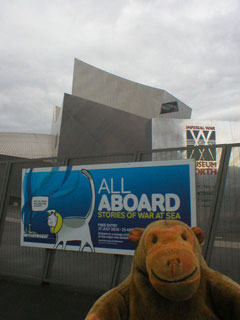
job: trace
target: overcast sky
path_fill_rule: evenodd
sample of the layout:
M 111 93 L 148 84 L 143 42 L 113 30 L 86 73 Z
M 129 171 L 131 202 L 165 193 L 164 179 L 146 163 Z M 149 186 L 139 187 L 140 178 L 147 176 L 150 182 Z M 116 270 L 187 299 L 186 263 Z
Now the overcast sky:
M 37 0 L 7 1 L 1 0 L 0 20 L 0 131 L 50 133 L 54 105 L 61 106 L 64 92 L 71 93 L 73 66 L 75 57 L 89 64 L 119 76 L 144 84 L 166 90 L 191 107 L 193 111 L 191 119 L 240 120 L 240 2 L 236 0 L 89 0 Z

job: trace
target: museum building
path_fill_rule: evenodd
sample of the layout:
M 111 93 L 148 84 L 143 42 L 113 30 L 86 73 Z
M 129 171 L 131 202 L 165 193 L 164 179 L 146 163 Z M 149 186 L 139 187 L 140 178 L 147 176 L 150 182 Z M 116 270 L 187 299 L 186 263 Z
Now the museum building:
M 51 134 L 0 133 L 0 159 L 5 160 L 13 157 L 28 158 L 41 158 L 59 156 L 68 156 L 93 155 L 108 153 L 130 153 L 138 151 L 150 151 L 158 149 L 191 145 L 239 142 L 240 137 L 231 135 L 235 126 L 239 126 L 239 122 L 221 121 L 210 121 L 190 120 L 192 109 L 174 96 L 165 90 L 151 87 L 122 78 L 94 67 L 76 58 L 74 64 L 72 90 L 72 94 L 64 94 L 62 107 L 54 106 Z M 200 128 L 199 130 L 193 128 Z

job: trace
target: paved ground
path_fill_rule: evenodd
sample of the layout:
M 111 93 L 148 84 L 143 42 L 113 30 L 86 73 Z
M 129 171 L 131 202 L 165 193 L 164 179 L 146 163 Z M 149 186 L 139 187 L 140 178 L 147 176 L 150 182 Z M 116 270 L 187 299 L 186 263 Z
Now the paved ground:
M 68 288 L 54 285 L 47 285 L 33 284 L 26 282 L 4 278 L 0 278 L 0 320 L 44 320 L 60 320 L 64 319 L 75 320 L 83 320 L 90 308 L 97 298 L 97 296 L 92 296 L 84 295 L 72 288 Z

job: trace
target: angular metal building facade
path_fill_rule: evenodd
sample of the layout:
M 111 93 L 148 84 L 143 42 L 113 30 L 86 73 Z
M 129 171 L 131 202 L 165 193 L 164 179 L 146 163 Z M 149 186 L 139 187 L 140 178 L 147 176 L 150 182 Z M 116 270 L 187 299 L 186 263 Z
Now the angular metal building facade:
M 56 108 L 56 116 L 53 122 L 53 129 L 52 134 L 56 136 L 56 140 L 54 152 L 60 156 L 85 154 L 90 153 L 121 152 L 133 152 L 139 150 L 151 150 L 152 146 L 151 119 L 156 118 L 189 119 L 191 115 L 191 108 L 186 105 L 165 90 L 149 87 L 114 75 L 89 65 L 75 58 L 73 76 L 72 95 L 65 94 L 61 112 Z
M 63 104 L 61 127 L 59 138 L 58 151 L 59 156 L 87 154 L 93 154 L 123 152 L 135 151 L 143 149 L 151 150 L 151 145 L 149 137 L 151 136 L 150 120 L 145 118 L 109 107 L 95 102 L 71 95 L 65 94 Z
M 183 119 L 187 119 L 191 117 L 191 108 L 186 105 L 165 90 L 154 88 L 125 79 L 101 70 L 83 62 L 75 58 L 74 66 L 72 94 L 79 97 L 100 103 L 113 108 L 131 113 L 148 119 L 162 117 Z

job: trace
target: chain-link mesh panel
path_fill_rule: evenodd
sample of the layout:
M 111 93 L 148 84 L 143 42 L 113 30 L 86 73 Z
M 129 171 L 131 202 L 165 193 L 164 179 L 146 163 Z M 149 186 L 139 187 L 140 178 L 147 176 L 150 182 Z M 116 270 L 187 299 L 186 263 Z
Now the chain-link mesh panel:
M 138 154 L 137 162 L 138 161 L 142 161 L 140 162 L 147 161 L 151 161 L 152 159 L 152 152 L 145 152 L 147 153 L 142 152 Z
M 217 227 L 214 245 L 211 258 L 211 267 L 229 276 L 236 281 L 240 283 L 240 276 L 239 272 L 240 260 L 240 192 L 240 147 L 233 147 L 232 149 L 228 171 L 225 187 L 222 205 L 218 222 Z
M 23 162 L 17 161 L 11 164 L 10 173 L 7 189 L 7 193 L 4 202 L 3 215 L 2 219 L 3 227 L 2 236 L 0 246 L 0 274 L 9 274 L 21 277 L 28 277 L 41 279 L 45 256 L 45 249 L 32 248 L 28 247 L 21 247 L 20 244 L 21 218 L 21 209 L 20 204 L 21 192 L 22 168 L 49 167 L 55 165 L 56 161 L 32 161 L 25 161 Z M 60 165 L 60 162 L 56 163 Z
M 178 160 L 187 159 L 187 151 L 185 150 L 173 150 L 167 151 L 161 150 L 163 151 L 154 151 L 152 155 L 152 160 L 155 161 L 163 161 L 174 160 Z
M 40 159 L 21 162 L 17 161 L 12 164 L 6 196 L 4 202 L 3 218 L 4 226 L 0 247 L 0 273 L 26 277 L 41 278 L 47 250 L 38 248 L 20 247 L 20 228 L 21 210 L 19 204 L 21 193 L 21 182 L 22 168 L 57 166 L 67 164 L 63 159 Z M 56 250 L 48 278 L 52 281 L 75 285 L 85 288 L 90 288 L 102 290 L 108 290 L 114 278 L 120 283 L 130 272 L 132 256 L 122 256 L 118 275 L 113 275 L 116 264 L 115 256 L 111 255 Z M 211 263 L 212 267 L 228 275 L 235 280 L 240 282 L 237 271 L 240 265 L 238 232 L 240 225 L 238 210 L 240 206 L 239 199 L 240 171 L 239 173 L 240 153 L 239 147 L 234 147 L 232 152 L 223 204 L 217 231 Z M 197 209 L 198 225 L 206 232 L 209 221 L 211 207 L 215 193 L 215 189 L 222 148 L 218 146 L 212 154 L 216 159 L 210 162 L 202 159 L 203 149 L 194 153 L 194 157 L 196 161 Z M 179 149 L 159 151 L 151 153 L 127 154 L 119 154 L 73 158 L 68 161 L 68 165 L 85 165 L 111 163 L 119 163 L 136 161 L 163 160 L 176 160 L 185 159 L 193 153 L 183 147 Z M 6 164 L 0 163 L 0 177 L 5 174 Z M 0 190 L 3 185 L 0 180 Z
M 131 268 L 133 257 L 134 256 L 122 256 L 121 258 L 122 260 L 120 265 L 118 277 L 117 278 L 119 284 L 121 282 L 130 274 Z
M 115 256 L 108 254 L 100 254 L 84 252 L 63 251 L 60 249 L 55 252 L 54 260 L 51 271 L 48 278 L 51 282 L 52 281 L 62 282 L 66 284 L 73 285 L 91 290 L 91 289 L 98 290 L 107 290 L 110 288 L 111 282 L 113 275 L 115 263 Z
M 196 189 L 197 211 L 197 225 L 203 229 L 206 233 L 208 225 L 210 216 L 210 212 L 214 195 L 218 169 L 221 157 L 222 151 L 222 147 L 214 148 L 214 161 L 205 161 L 204 152 L 208 152 L 209 153 L 208 149 L 212 149 L 212 147 L 205 146 L 203 151 L 203 148 L 184 148 L 165 150 L 160 150 L 152 152 L 152 161 L 159 161 L 180 160 L 187 159 L 188 157 L 196 159 Z M 141 154 L 141 159 L 142 159 L 149 154 Z
M 218 147 L 220 148 L 216 148 L 216 161 L 212 162 L 202 161 L 196 161 L 196 196 L 197 204 L 196 202 L 197 208 L 197 225 L 203 229 L 205 235 L 208 229 L 211 210 L 214 198 L 217 179 L 221 156 L 222 156 L 222 147 Z
M 35 278 L 41 278 L 42 271 L 45 252 L 45 250 L 36 248 L 24 247 L 20 247 L 20 215 L 21 217 L 20 207 L 9 206 L 8 209 L 4 224 L 4 229 L 1 243 L 0 248 L 0 274 L 8 274 L 20 277 Z

